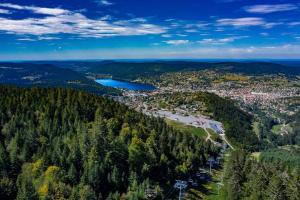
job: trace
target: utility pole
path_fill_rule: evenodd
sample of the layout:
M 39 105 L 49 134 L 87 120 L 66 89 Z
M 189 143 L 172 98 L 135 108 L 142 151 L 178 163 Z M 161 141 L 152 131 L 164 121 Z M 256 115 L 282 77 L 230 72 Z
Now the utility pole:
M 174 188 L 179 189 L 179 200 L 181 200 L 182 194 L 182 192 L 181 194 L 183 188 L 184 190 L 187 186 L 187 182 L 185 181 L 180 180 L 176 180 L 176 184 L 175 182 Z
M 212 163 L 214 160 L 211 156 L 208 160 L 210 167 L 210 175 L 211 173 Z

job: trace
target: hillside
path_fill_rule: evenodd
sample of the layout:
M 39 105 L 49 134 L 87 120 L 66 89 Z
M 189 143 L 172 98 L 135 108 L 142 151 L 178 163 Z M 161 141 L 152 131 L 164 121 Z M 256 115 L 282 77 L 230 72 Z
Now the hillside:
M 210 156 L 217 157 L 218 149 L 193 134 L 184 134 L 173 130 L 160 119 L 148 117 L 132 110 L 125 106 L 108 99 L 78 91 L 61 89 L 44 89 L 38 88 L 24 89 L 0 86 L 0 194 L 0 199 L 96 199 L 118 199 L 122 197 L 128 199 L 145 199 L 150 189 L 157 199 L 164 199 L 164 195 L 172 188 L 176 178 L 187 178 L 206 163 Z
M 132 80 L 137 78 L 155 76 L 165 73 L 174 72 L 196 71 L 208 69 L 219 71 L 219 72 L 240 73 L 247 75 L 281 74 L 284 74 L 288 76 L 293 76 L 300 75 L 300 67 L 292 67 L 287 65 L 267 62 L 218 62 L 214 63 L 185 61 L 166 61 L 144 62 L 98 61 L 41 61 L 37 62 L 26 62 L 22 65 L 29 66 L 39 65 L 44 66 L 55 66 L 60 69 L 76 71 L 82 74 L 107 75 L 112 76 L 117 79 L 123 79 Z
M 147 102 L 148 106 L 152 108 L 156 108 L 158 110 L 167 110 L 171 111 L 180 110 L 184 107 L 187 115 L 195 116 L 200 115 L 209 116 L 211 119 L 216 120 L 222 123 L 224 127 L 227 139 L 231 142 L 234 146 L 250 150 L 257 150 L 259 147 L 259 141 L 257 135 L 253 132 L 252 127 L 253 120 L 254 120 L 252 115 L 242 110 L 237 106 L 235 102 L 229 99 L 220 97 L 214 94 L 206 92 L 196 92 L 192 93 L 186 92 L 174 92 L 171 94 L 158 94 L 150 98 Z
M 290 76 L 300 75 L 300 67 L 292 67 L 279 64 L 262 62 L 227 62 L 215 63 L 195 62 L 177 61 L 169 62 L 165 61 L 157 62 L 124 62 L 104 61 L 102 62 L 80 62 L 76 63 L 68 62 L 59 64 L 60 67 L 66 67 L 70 68 L 74 67 L 78 70 L 84 68 L 86 72 L 97 74 L 106 74 L 111 75 L 115 78 L 128 79 L 135 79 L 141 77 L 155 76 L 160 75 L 164 73 L 171 72 L 198 71 L 199 70 L 210 69 L 222 72 L 241 73 L 248 75 L 278 74 L 281 73 Z
M 47 64 L 18 63 L 0 63 L 0 84 L 14 85 L 23 86 L 33 86 L 60 87 L 66 87 L 86 90 L 88 91 L 102 94 L 107 93 L 112 93 L 116 92 L 115 90 L 101 86 L 101 85 L 94 83 L 94 81 L 88 79 L 81 74 L 70 69 L 66 69 Z
M 222 63 L 215 63 L 212 65 L 214 69 L 224 72 L 241 73 L 248 75 L 260 75 L 269 74 L 267 75 L 274 74 L 283 74 L 292 76 L 296 75 L 300 75 L 300 68 L 298 67 L 292 67 L 290 66 L 273 63 L 263 62 L 247 62 L 242 63 L 238 62 L 226 62 Z
M 226 198 L 223 199 L 257 199 L 268 200 L 273 199 L 284 200 L 282 199 L 291 200 L 298 200 L 300 195 L 299 184 L 300 177 L 299 158 L 299 150 L 293 149 L 295 150 L 288 151 L 273 149 L 273 152 L 266 152 L 261 154 L 263 154 L 261 159 L 257 159 L 252 155 L 242 150 L 237 150 L 232 152 L 227 159 L 223 180 L 224 180 L 224 187 L 222 192 Z

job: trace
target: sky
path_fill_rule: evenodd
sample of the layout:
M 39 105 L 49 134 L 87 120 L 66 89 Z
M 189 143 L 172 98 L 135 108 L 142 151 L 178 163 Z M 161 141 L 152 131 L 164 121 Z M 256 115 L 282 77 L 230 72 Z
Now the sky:
M 44 0 L 0 0 L 0 60 L 59 60 L 82 59 L 300 59 L 300 1 L 291 0 L 173 0 Z

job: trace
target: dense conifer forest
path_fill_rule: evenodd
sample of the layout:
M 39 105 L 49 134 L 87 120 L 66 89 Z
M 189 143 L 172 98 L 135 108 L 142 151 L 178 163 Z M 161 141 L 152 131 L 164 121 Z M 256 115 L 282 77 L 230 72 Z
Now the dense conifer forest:
M 282 151 L 278 153 L 279 150 L 273 150 L 276 152 L 268 152 L 259 159 L 256 158 L 248 152 L 243 150 L 237 150 L 232 152 L 229 157 L 225 167 L 224 181 L 225 187 L 224 186 L 225 199 L 232 200 L 246 199 L 249 200 L 300 200 L 300 179 L 299 150 L 292 149 L 289 153 Z
M 211 144 L 194 135 L 177 132 L 166 125 L 162 119 L 148 117 L 129 108 L 106 98 L 78 91 L 62 89 L 21 88 L 0 86 L 0 199 L 77 199 L 117 199 L 121 196 L 126 199 L 146 199 L 147 191 L 155 191 L 156 199 L 164 199 L 165 191 L 173 186 L 175 179 L 187 177 L 204 165 L 209 157 L 218 155 L 218 149 Z
M 179 132 L 168 126 L 162 119 L 146 116 L 110 99 L 80 91 L 65 89 L 21 88 L 4 86 L 0 86 L 0 199 L 100 199 L 146 199 L 150 192 L 155 195 L 155 199 L 163 199 L 172 187 L 176 179 L 186 179 L 206 165 L 209 157 L 219 157 L 220 151 L 217 147 L 195 135 Z M 207 93 L 197 93 L 192 97 L 193 101 L 199 101 L 204 102 L 208 113 L 224 124 L 227 136 L 237 149 L 230 152 L 225 160 L 223 183 L 223 197 L 228 200 L 243 199 L 288 199 L 297 200 L 300 196 L 300 183 L 299 148 L 295 146 L 265 150 L 257 156 L 251 152 L 261 149 L 262 144 L 255 135 L 251 128 L 252 116 L 238 109 L 231 100 L 221 98 L 215 95 Z M 295 136 L 300 133 L 297 119 L 293 125 Z

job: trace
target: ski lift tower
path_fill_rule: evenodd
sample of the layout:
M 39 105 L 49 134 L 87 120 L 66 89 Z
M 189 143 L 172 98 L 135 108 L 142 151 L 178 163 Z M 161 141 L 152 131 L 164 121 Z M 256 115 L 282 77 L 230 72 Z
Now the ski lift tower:
M 174 188 L 179 189 L 180 193 L 179 191 L 179 200 L 181 200 L 182 196 L 182 190 L 186 188 L 187 186 L 187 181 L 177 180 L 176 181 L 176 182 L 174 186 Z
M 210 169 L 209 170 L 209 171 L 211 175 L 212 165 L 214 161 L 215 161 L 213 157 L 210 157 L 208 160 Z

